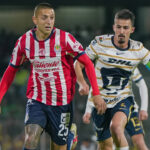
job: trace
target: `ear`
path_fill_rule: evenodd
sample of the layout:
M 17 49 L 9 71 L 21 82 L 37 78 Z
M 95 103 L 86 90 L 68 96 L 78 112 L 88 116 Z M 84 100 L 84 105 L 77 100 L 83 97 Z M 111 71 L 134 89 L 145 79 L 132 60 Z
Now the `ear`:
M 32 16 L 32 20 L 35 25 L 37 25 L 37 18 L 34 16 Z
M 132 27 L 131 32 L 132 34 L 135 30 L 135 27 Z

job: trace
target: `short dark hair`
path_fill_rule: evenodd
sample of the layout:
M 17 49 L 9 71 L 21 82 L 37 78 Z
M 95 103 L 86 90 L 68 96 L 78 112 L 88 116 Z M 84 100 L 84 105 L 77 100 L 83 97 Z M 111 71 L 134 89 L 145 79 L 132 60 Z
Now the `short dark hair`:
M 127 9 L 123 9 L 119 11 L 115 14 L 115 18 L 113 19 L 123 19 L 127 20 L 130 19 L 133 27 L 134 25 L 135 19 L 135 15 L 129 10 Z
M 50 9 L 54 9 L 52 5 L 48 3 L 40 3 L 35 7 L 34 11 L 34 15 L 35 17 L 40 9 L 44 9 L 49 8 Z

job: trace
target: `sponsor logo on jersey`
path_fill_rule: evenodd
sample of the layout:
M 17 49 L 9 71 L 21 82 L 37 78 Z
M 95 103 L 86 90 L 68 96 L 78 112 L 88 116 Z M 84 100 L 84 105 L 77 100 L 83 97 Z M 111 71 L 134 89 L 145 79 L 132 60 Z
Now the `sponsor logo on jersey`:
M 125 53 L 121 52 L 117 52 L 116 55 L 123 55 Z
M 34 67 L 37 68 L 46 68 L 57 67 L 59 65 L 60 61 L 44 62 L 34 61 Z
M 44 48 L 40 48 L 39 51 L 39 56 L 45 56 L 45 49 Z
M 104 97 L 104 101 L 108 104 L 112 104 L 118 101 L 119 101 L 120 97 L 116 97 L 112 99 L 107 99 L 109 98 L 105 99 Z
M 46 81 L 44 82 L 49 81 L 53 81 L 58 77 L 53 75 L 52 75 L 49 77 L 42 77 L 40 76 L 38 77 L 40 81 Z
M 120 64 L 130 66 L 132 66 L 131 61 L 121 60 L 120 60 L 113 58 L 109 58 L 108 61 L 110 63 Z
M 52 72 L 59 71 L 60 61 L 55 59 L 54 59 L 50 61 L 34 61 L 33 65 L 35 70 L 35 71 L 41 73 L 39 72 L 44 73 L 48 73 Z

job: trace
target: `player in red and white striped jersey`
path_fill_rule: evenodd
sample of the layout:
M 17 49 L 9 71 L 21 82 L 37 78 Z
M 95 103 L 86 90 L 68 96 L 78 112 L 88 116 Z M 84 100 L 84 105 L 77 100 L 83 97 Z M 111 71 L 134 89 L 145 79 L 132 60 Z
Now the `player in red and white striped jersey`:
M 27 96 L 28 100 L 26 108 L 25 125 L 25 145 L 24 150 L 35 150 L 38 144 L 40 137 L 41 133 L 45 130 L 50 134 L 52 140 L 55 144 L 54 149 L 60 150 L 66 150 L 66 141 L 68 134 L 69 129 L 71 125 L 73 116 L 72 111 L 72 101 L 75 89 L 75 75 L 73 67 L 73 63 L 76 59 L 80 62 L 85 65 L 86 72 L 91 84 L 93 89 L 94 101 L 99 113 L 104 113 L 106 109 L 106 105 L 104 101 L 100 96 L 99 90 L 97 84 L 96 77 L 93 65 L 88 56 L 85 54 L 81 44 L 69 33 L 54 27 L 55 19 L 55 14 L 54 10 L 50 4 L 42 3 L 35 7 L 33 21 L 36 26 L 35 28 L 30 30 L 20 37 L 16 43 L 15 47 L 13 51 L 12 56 L 10 63 L 3 76 L 0 85 L 0 102 L 11 84 L 20 65 L 22 65 L 25 61 L 29 61 L 31 65 L 31 70 L 28 82 L 27 91 Z M 81 81 L 79 84 L 82 90 L 86 92 L 88 88 L 87 89 L 87 84 Z

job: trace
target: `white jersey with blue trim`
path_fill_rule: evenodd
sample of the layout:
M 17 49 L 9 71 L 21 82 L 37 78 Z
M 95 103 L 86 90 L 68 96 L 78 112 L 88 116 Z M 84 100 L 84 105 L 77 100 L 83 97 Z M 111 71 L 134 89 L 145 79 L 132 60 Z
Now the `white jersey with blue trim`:
M 131 77 L 133 72 L 139 63 L 143 63 L 145 66 L 150 60 L 150 52 L 145 48 L 141 42 L 135 41 L 131 39 L 129 40 L 128 47 L 127 49 L 121 49 L 116 46 L 113 41 L 114 37 L 113 35 L 103 35 L 101 36 L 96 36 L 96 37 L 86 49 L 86 52 L 88 56 L 89 56 L 91 60 L 96 60 L 95 65 L 95 69 L 98 83 L 101 94 L 101 95 L 107 104 L 107 107 L 110 108 L 114 107 L 117 103 L 126 98 L 130 96 L 133 96 L 132 87 L 132 81 Z
M 144 80 L 138 68 L 136 68 L 133 73 L 131 77 L 132 81 L 136 83 L 139 83 L 139 81 Z M 92 112 L 92 108 L 94 107 L 93 99 L 91 95 L 91 91 L 88 97 L 88 101 L 87 101 L 85 113 L 91 113 Z M 139 109 L 138 103 L 137 105 L 136 101 L 134 101 L 134 112 L 138 112 L 138 107 Z M 143 98 L 142 95 L 141 97 Z

